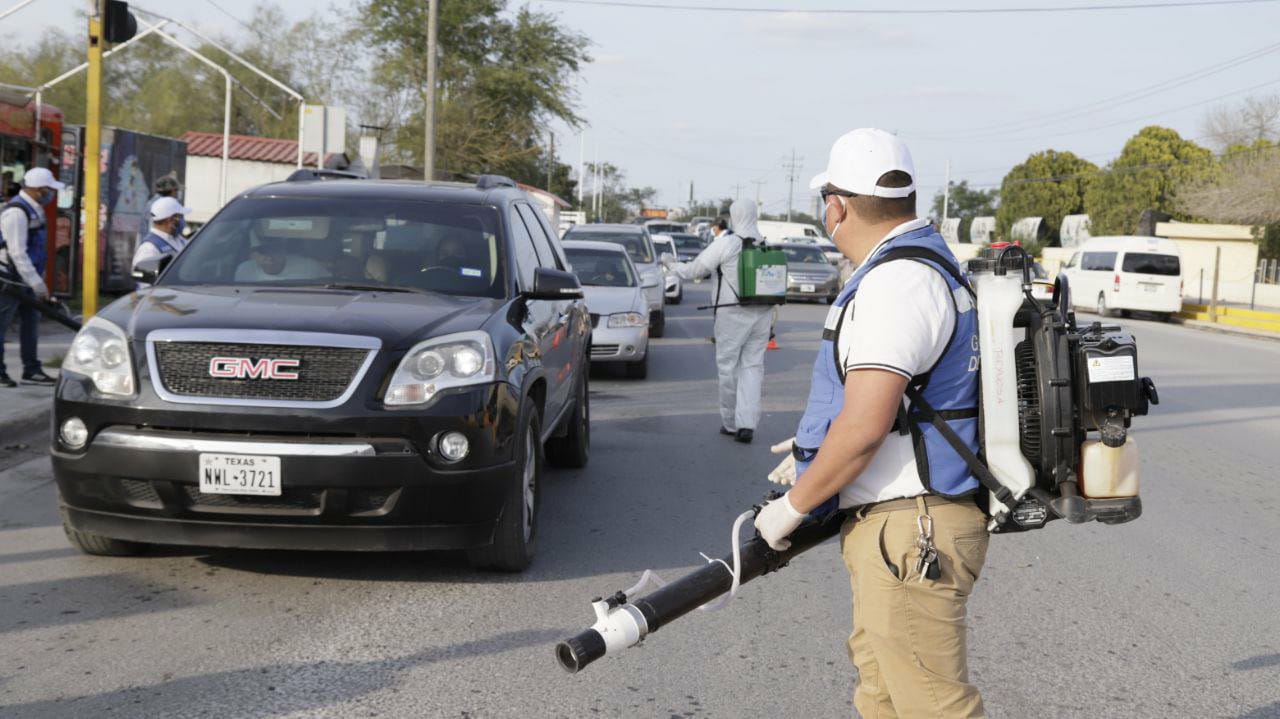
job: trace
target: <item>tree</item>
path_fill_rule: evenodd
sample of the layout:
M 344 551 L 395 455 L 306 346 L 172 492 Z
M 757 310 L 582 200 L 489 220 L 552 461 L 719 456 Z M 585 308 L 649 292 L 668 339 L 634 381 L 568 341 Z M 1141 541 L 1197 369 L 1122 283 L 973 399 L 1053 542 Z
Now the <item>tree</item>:
M 1127 142 L 1123 150 L 1087 188 L 1085 196 L 1085 208 L 1090 216 L 1091 232 L 1095 235 L 1133 233 L 1142 211 L 1150 209 L 1166 212 L 1181 220 L 1194 219 L 1182 210 L 1176 198 L 1177 189 L 1199 179 L 1214 179 L 1218 169 L 1209 150 L 1183 138 L 1174 130 L 1157 126 L 1150 126 L 1141 130 Z
M 591 218 L 601 222 L 622 222 L 639 215 L 641 210 L 650 205 L 657 192 L 655 188 L 649 187 L 635 188 L 627 186 L 624 172 L 610 162 L 601 162 L 598 166 L 593 163 L 587 163 L 587 178 L 591 180 L 584 189 L 584 199 L 590 208 L 589 197 L 595 193 L 599 176 L 598 186 L 601 192 L 601 211 L 598 217 Z
M 973 219 L 975 217 L 995 214 L 999 203 L 999 190 L 994 188 L 989 190 L 971 189 L 966 180 L 950 183 L 950 193 L 946 203 L 948 217 L 960 218 L 959 238 L 965 242 Z M 933 199 L 931 217 L 935 222 L 940 223 L 943 216 L 944 193 L 940 190 Z
M 1237 105 L 1220 105 L 1206 112 L 1202 120 L 1202 132 L 1212 147 L 1224 151 L 1233 146 L 1248 146 L 1260 141 L 1280 141 L 1280 93 L 1271 95 L 1246 97 Z
M 1085 203 L 1086 192 L 1097 171 L 1097 166 L 1069 152 L 1050 149 L 1030 155 L 1025 161 L 1016 166 L 1004 177 L 999 193 L 1000 204 L 997 213 L 997 235 L 1003 238 L 1007 237 L 1014 222 L 1024 217 L 1041 217 L 1046 238 L 1050 245 L 1060 244 L 1059 234 L 1062 220 L 1066 215 L 1082 213 Z
M 576 127 L 579 121 L 573 84 L 582 65 L 589 61 L 587 37 L 566 28 L 556 16 L 522 7 L 507 16 L 505 0 L 455 0 L 441 5 L 438 31 L 437 166 L 450 173 L 498 172 L 531 184 L 545 184 L 544 129 L 554 118 Z M 377 50 L 371 54 L 373 92 L 363 93 L 370 101 L 362 112 L 375 124 L 390 127 L 387 156 L 409 163 L 421 162 L 426 77 L 425 3 L 420 0 L 364 0 L 353 13 L 365 40 Z

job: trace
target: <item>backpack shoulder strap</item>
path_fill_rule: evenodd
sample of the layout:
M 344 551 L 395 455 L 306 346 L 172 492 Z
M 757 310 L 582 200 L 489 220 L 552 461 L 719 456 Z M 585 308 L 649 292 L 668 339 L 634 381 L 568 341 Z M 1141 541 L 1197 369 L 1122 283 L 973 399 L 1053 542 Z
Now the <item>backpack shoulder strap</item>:
M 974 292 L 967 279 L 952 262 L 936 251 L 922 247 L 901 247 L 890 250 L 880 257 L 873 263 L 872 268 L 888 262 L 901 259 L 926 260 L 940 272 L 945 274 L 971 293 Z

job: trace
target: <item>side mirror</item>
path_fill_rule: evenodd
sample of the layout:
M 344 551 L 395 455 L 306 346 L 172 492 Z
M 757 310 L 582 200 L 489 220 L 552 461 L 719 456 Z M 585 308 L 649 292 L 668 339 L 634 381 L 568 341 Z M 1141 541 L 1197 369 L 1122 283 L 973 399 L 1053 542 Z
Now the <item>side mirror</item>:
M 581 299 L 584 295 L 581 285 L 576 275 L 571 272 L 548 268 L 536 268 L 534 276 L 534 286 L 531 292 L 525 294 L 530 299 L 555 301 Z
M 652 279 L 645 279 L 642 284 L 642 287 L 646 289 L 658 287 L 663 283 L 658 279 L 654 278 Z
M 164 271 L 174 258 L 173 253 L 166 253 L 157 257 L 145 259 L 138 263 L 132 270 L 131 275 L 136 281 L 147 284 L 154 284 L 159 275 Z

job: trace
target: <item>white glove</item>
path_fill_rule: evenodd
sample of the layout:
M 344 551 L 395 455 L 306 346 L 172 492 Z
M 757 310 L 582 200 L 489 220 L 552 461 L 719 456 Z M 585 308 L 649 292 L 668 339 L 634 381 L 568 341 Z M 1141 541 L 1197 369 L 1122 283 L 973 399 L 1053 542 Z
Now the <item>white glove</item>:
M 766 503 L 755 520 L 754 524 L 759 533 L 769 546 L 775 550 L 781 551 L 790 547 L 791 543 L 786 537 L 792 533 L 804 520 L 806 516 L 795 509 L 791 504 L 786 493 L 778 499 Z
M 794 485 L 797 478 L 795 460 L 792 453 L 795 441 L 795 437 L 771 446 L 771 452 L 775 454 L 782 454 L 786 455 L 782 461 L 768 476 L 769 481 L 782 485 L 789 486 Z
M 665 268 L 670 269 L 674 268 L 677 263 L 674 257 L 669 254 L 660 254 L 660 262 Z

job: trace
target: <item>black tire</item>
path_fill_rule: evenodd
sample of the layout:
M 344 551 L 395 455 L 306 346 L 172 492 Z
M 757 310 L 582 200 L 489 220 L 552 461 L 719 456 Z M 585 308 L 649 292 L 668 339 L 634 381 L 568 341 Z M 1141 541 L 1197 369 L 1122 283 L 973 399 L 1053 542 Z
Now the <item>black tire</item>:
M 1157 321 L 1167 323 L 1171 321 L 1172 313 L 1164 312 L 1157 312 L 1156 317 Z
M 64 532 L 68 540 L 77 550 L 88 555 L 121 557 L 126 556 L 135 556 L 144 552 L 148 545 L 141 543 L 111 538 L 72 528 L 67 520 L 65 510 L 60 510 Z
M 624 369 L 626 378 L 641 380 L 647 378 L 648 368 L 648 360 L 649 356 L 646 350 L 645 357 L 638 361 L 626 363 Z
M 503 509 L 495 530 L 492 544 L 469 550 L 468 557 L 472 566 L 507 572 L 521 572 L 528 568 L 534 558 L 537 536 L 537 522 L 543 461 L 538 408 L 529 405 L 523 412 L 524 417 L 515 451 L 517 471 L 512 473 L 505 494 Z
M 590 430 L 589 391 L 587 375 L 588 369 L 585 363 L 580 371 L 581 378 L 575 393 L 575 407 L 566 420 L 568 433 L 563 437 L 556 437 L 549 440 L 546 445 L 545 452 L 547 461 L 550 466 L 562 468 L 581 468 L 587 465 L 589 457 Z
M 681 305 L 683 298 L 683 289 L 681 288 L 677 293 L 677 295 L 669 300 L 668 303 L 674 305 Z
M 665 328 L 665 312 L 658 311 L 656 319 L 651 319 L 650 332 L 650 336 L 656 338 L 660 338 L 664 336 Z

